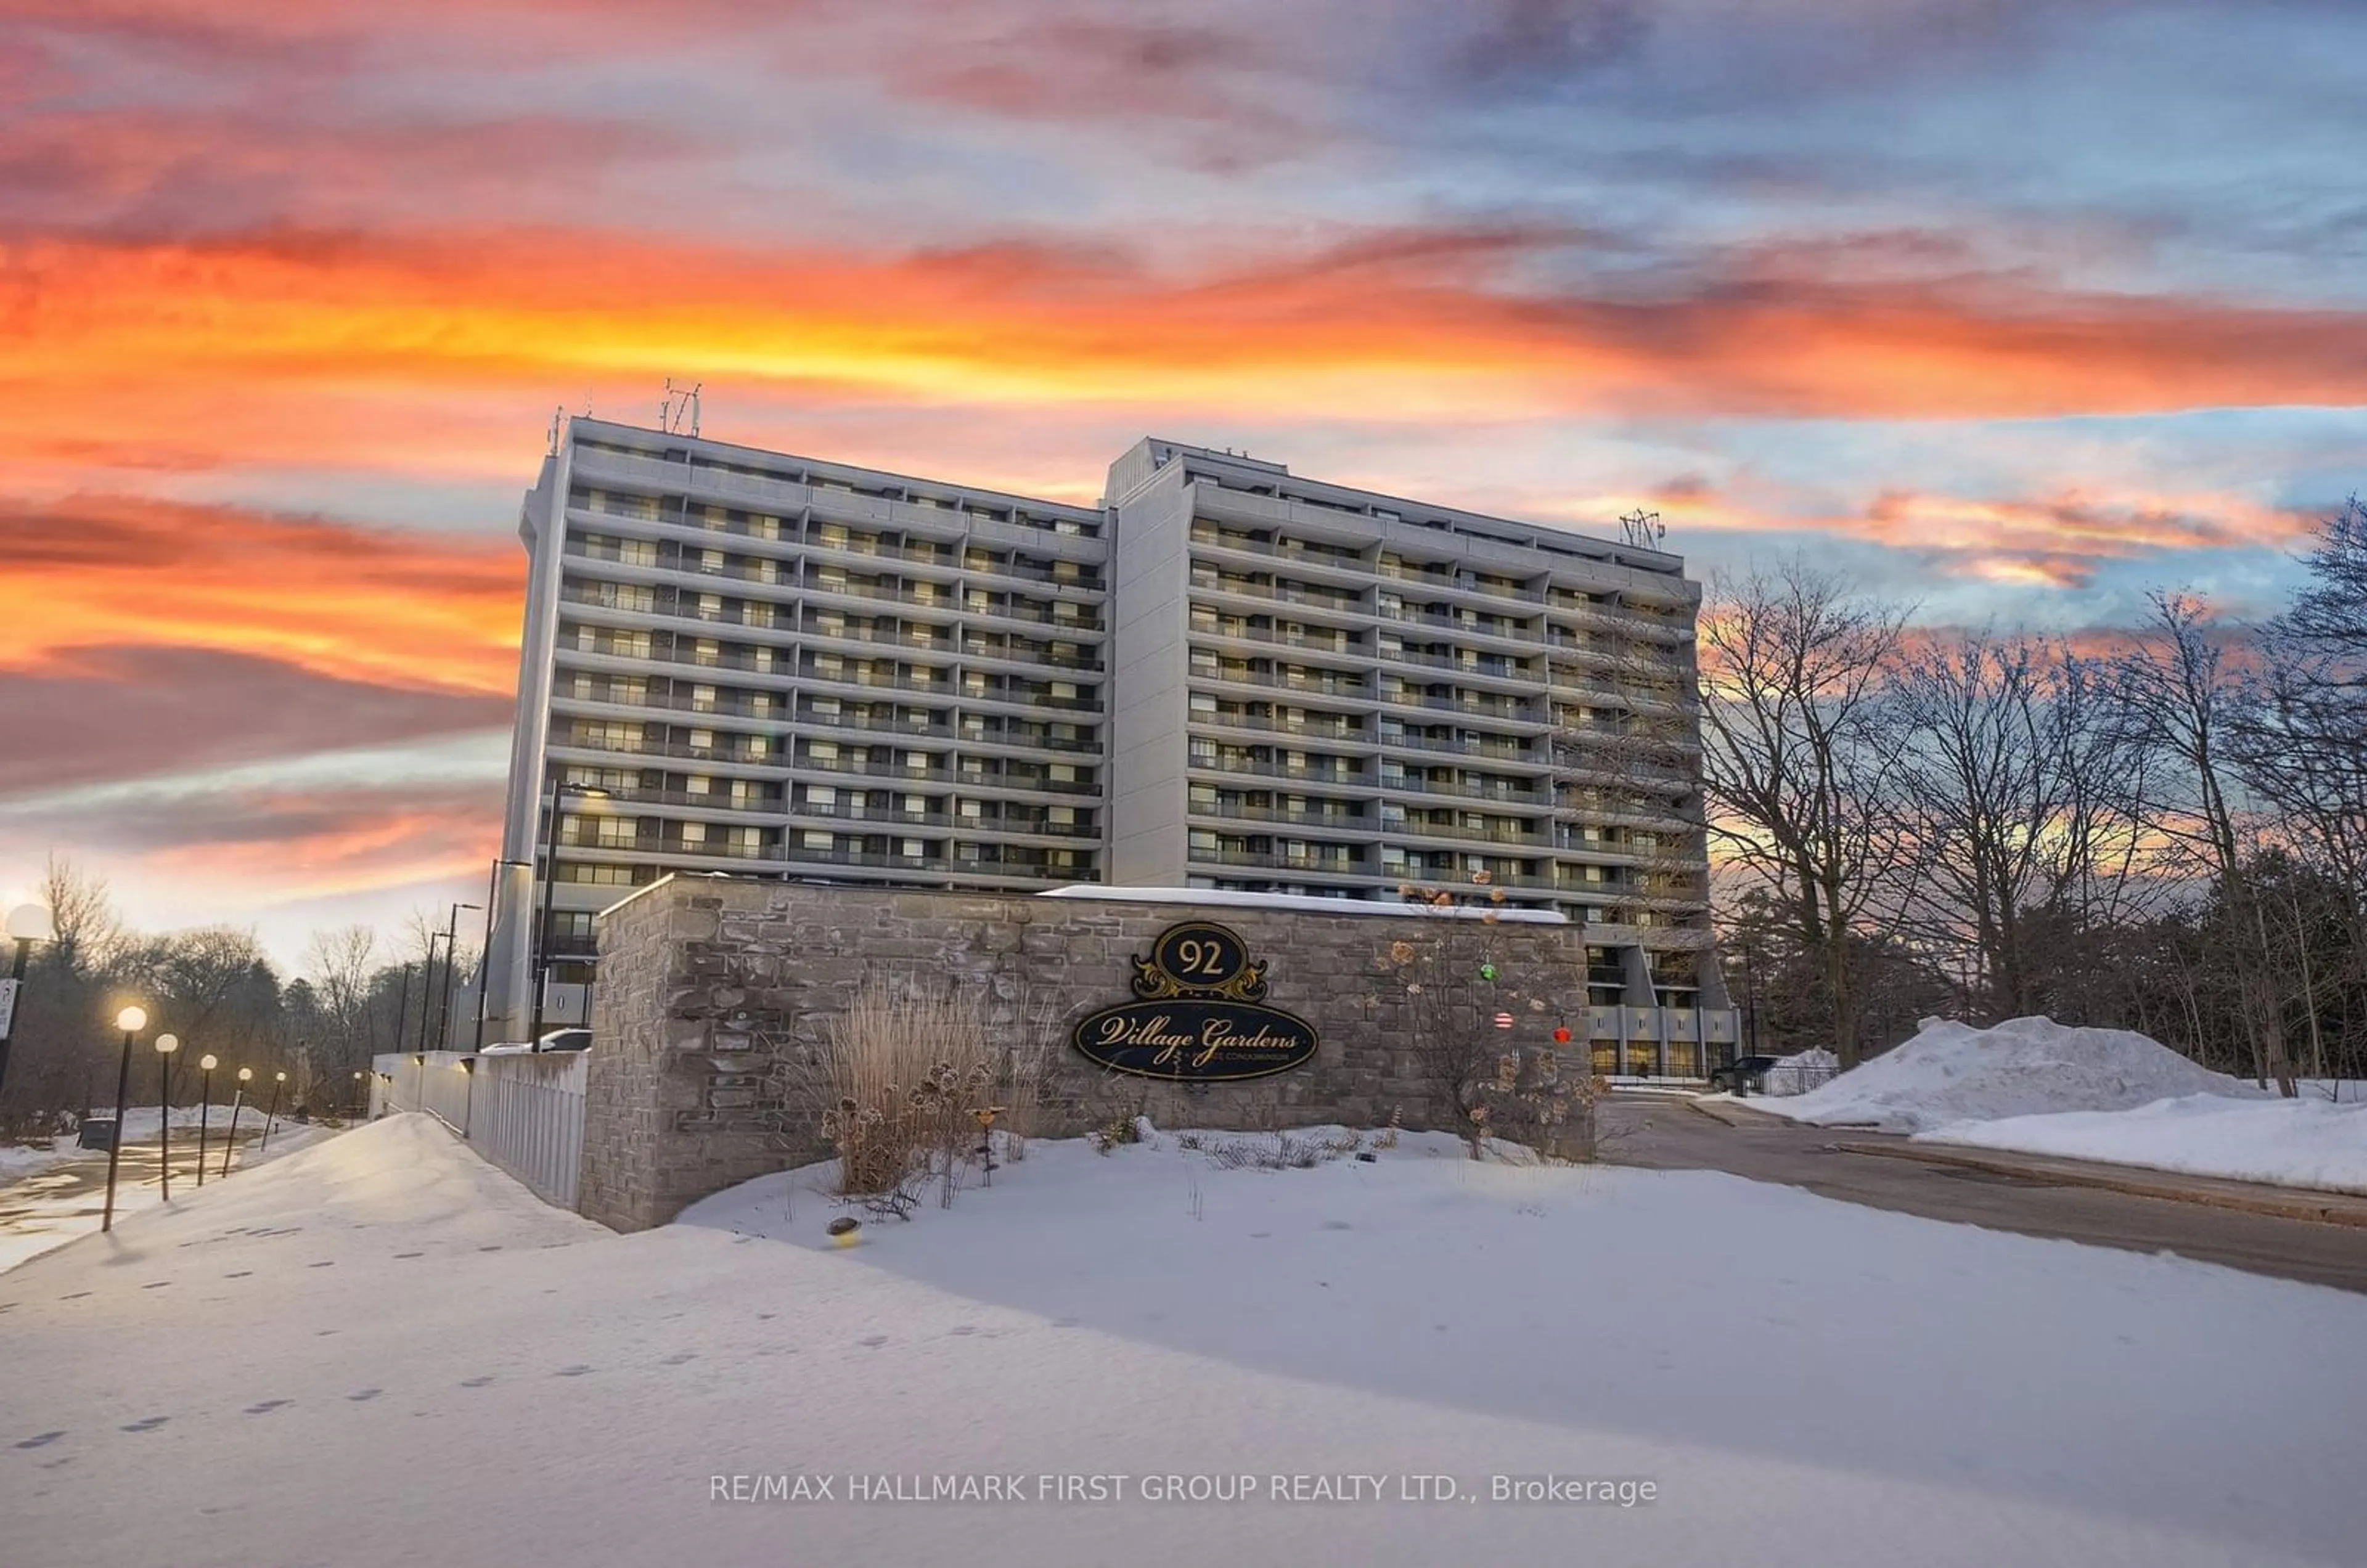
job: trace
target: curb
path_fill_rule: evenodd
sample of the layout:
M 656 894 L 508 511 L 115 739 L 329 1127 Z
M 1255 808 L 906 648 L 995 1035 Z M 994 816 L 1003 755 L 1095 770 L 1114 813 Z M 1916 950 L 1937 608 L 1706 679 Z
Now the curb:
M 1693 1110 L 1725 1125 L 1732 1127 L 1747 1127 L 1778 1125 L 1795 1126 L 1802 1124 L 1771 1113 L 1745 1109 L 1738 1103 L 1712 1102 L 1696 1099 L 1688 1102 Z
M 2192 1186 L 2174 1172 L 2155 1172 L 2152 1179 L 2133 1173 L 2147 1168 L 2127 1168 L 2132 1174 L 2057 1161 L 1991 1157 L 1945 1145 L 1853 1143 L 1829 1145 L 1840 1152 L 1951 1166 L 2165 1200 L 2315 1223 L 2367 1228 L 2367 1199 L 2335 1193 L 2316 1194 L 2301 1189 L 2264 1189 L 2257 1193 L 2230 1188 Z M 2218 1178 L 2195 1178 L 2191 1180 L 2225 1181 Z

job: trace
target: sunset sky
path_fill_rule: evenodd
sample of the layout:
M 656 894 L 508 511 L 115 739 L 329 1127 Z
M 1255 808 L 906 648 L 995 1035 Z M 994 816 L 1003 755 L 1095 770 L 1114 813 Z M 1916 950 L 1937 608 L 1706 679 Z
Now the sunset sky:
M 1251 451 L 1304 474 L 1596 531 L 1640 503 L 1700 572 L 1805 547 L 1948 626 L 1994 620 L 2075 631 L 2126 624 L 2154 584 L 2203 589 L 2238 615 L 2274 607 L 2300 531 L 2367 479 L 2367 8 L 2353 0 L 0 0 L 0 906 L 24 897 L 52 849 L 107 876 L 137 925 L 248 924 L 291 960 L 311 927 L 479 898 L 497 834 L 523 567 L 515 518 L 556 408 L 651 423 L 666 377 L 704 381 L 708 436 L 1090 502 L 1110 458 L 1143 434 Z

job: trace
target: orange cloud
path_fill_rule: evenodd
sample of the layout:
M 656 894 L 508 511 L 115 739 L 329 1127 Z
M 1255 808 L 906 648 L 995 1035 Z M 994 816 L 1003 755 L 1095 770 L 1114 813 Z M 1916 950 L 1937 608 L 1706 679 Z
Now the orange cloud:
M 506 695 L 514 689 L 524 564 L 515 542 L 365 527 L 328 519 L 283 516 L 244 509 L 98 496 L 47 506 L 0 502 L 0 668 L 28 673 L 66 669 L 69 650 L 90 647 L 187 648 L 257 656 L 324 676 L 403 690 Z
M 492 462 L 484 429 L 459 453 L 415 451 L 411 422 L 478 399 L 515 411 L 590 384 L 646 389 L 666 374 L 912 403 L 1190 405 L 1247 414 L 1449 421 L 1605 413 L 1981 418 L 2367 400 L 2367 312 L 2088 296 L 1990 285 L 1757 283 L 1638 300 L 1544 293 L 1510 276 L 1556 241 L 1524 233 L 1386 234 L 1316 251 L 1243 255 L 1199 276 L 1172 276 L 1110 250 L 1018 244 L 889 256 L 814 249 L 739 250 L 600 233 L 493 231 L 429 238 L 282 231 L 205 243 L 110 243 L 56 238 L 21 245 L 0 292 L 0 377 L 51 390 L 25 403 L 12 433 L 21 463 L 67 463 L 103 430 L 191 461 Z
M 2004 585 L 2064 589 L 2084 586 L 2101 563 L 2180 550 L 2293 546 L 2307 535 L 2315 517 L 2308 510 L 2270 507 L 2234 494 L 2104 494 L 2075 488 L 2047 498 L 1966 498 L 1896 489 L 1883 491 L 1859 513 L 1797 513 L 1776 510 L 1749 497 L 1724 493 L 1694 475 L 1647 495 L 1605 495 L 1559 502 L 1553 513 L 1600 527 L 1599 520 L 1641 506 L 1659 512 L 1670 527 L 1715 531 L 1811 533 L 1840 536 L 1942 558 L 1962 575 Z
M 277 898 L 330 897 L 462 877 L 481 878 L 500 840 L 499 804 L 490 790 L 484 797 L 425 804 L 362 791 L 329 798 L 259 795 L 245 803 L 282 823 L 278 829 L 251 838 L 230 837 L 157 849 L 144 859 L 144 869 L 156 875 L 223 880 L 266 886 Z

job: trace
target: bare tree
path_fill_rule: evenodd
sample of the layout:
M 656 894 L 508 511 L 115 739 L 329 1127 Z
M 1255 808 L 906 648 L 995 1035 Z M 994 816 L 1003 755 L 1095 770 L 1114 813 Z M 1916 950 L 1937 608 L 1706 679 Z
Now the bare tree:
M 1862 998 L 1851 944 L 1857 926 L 1895 881 L 1904 850 L 1884 814 L 1899 756 L 1885 712 L 1907 610 L 1858 593 L 1847 581 L 1795 558 L 1772 573 L 1715 581 L 1701 626 L 1704 776 L 1711 805 L 1710 828 L 1741 870 L 1764 887 L 1804 948 L 1817 954 L 1836 1055 L 1845 1069 L 1862 1060 Z
M 1656 925 L 1669 921 L 1668 905 L 1694 906 L 1704 897 L 1705 830 L 1694 783 L 1698 773 L 1698 682 L 1682 638 L 1596 633 L 1581 653 L 1554 653 L 1549 690 L 1556 832 L 1565 847 L 1603 856 L 1581 892 L 1600 900 L 1611 924 Z M 1693 976 L 1656 976 L 1656 979 L 1699 980 L 1712 934 L 1704 930 L 1690 954 L 1697 968 Z M 1658 952 L 1685 951 L 1660 943 Z
M 1901 660 L 1894 714 L 1901 742 L 1896 776 L 1902 828 L 1917 856 L 1904 925 L 1922 942 L 1963 954 L 1967 1010 L 1997 1019 L 2040 1012 L 2057 1000 L 2047 979 L 2077 964 L 2070 953 L 2098 905 L 2120 902 L 2135 864 L 2139 839 L 2126 771 L 2134 759 L 2112 721 L 2110 688 L 2099 671 L 2057 642 L 1984 630 L 1934 641 Z
M 2238 1010 L 2259 1078 L 2273 1077 L 2288 1098 L 2295 1092 L 2266 912 L 2249 886 L 2237 807 L 2230 789 L 2239 699 L 2237 682 L 2224 656 L 2225 636 L 2205 603 L 2190 594 L 2164 592 L 2150 596 L 2155 616 L 2143 639 L 2121 662 L 2135 737 L 2163 761 L 2160 798 L 2151 825 L 2214 882 L 2234 918 L 2223 927 L 2238 945 L 2225 973 L 2240 998 Z
M 322 1059 L 337 1064 L 367 1062 L 374 1042 L 369 1039 L 375 972 L 372 961 L 378 940 L 368 926 L 354 925 L 315 932 L 305 950 L 304 970 L 319 1016 L 333 1038 L 313 1043 L 322 1047 Z M 298 1053 L 299 1071 L 308 1079 L 313 1068 L 310 1052 Z M 309 1089 L 311 1084 L 300 1080 L 299 1092 Z

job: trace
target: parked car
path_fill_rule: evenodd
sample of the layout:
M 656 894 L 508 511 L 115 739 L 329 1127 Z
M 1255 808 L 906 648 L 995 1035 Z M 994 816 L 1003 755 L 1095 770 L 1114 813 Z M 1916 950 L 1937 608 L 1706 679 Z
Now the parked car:
M 587 1050 L 592 1043 L 592 1032 L 587 1028 L 561 1028 L 544 1034 L 533 1047 L 538 1053 Z

